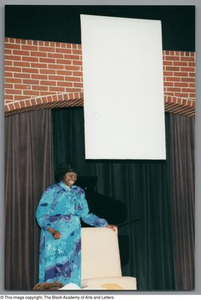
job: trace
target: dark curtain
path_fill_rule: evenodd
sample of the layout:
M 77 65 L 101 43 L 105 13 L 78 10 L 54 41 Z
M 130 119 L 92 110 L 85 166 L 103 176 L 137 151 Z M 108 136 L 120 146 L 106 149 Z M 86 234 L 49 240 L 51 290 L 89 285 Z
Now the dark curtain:
M 68 108 L 66 109 L 57 109 L 53 110 L 53 128 L 54 150 L 54 159 L 55 165 L 64 160 L 73 160 L 77 165 L 81 176 L 97 176 L 99 179 L 95 190 L 104 195 L 120 201 L 127 207 L 128 211 L 127 221 L 123 224 L 119 224 L 119 237 L 128 237 L 129 243 L 125 245 L 123 254 L 128 256 L 128 262 L 123 268 L 123 275 L 137 276 L 138 286 L 138 290 L 169 290 L 174 289 L 174 277 L 173 254 L 172 238 L 171 211 L 169 171 L 169 152 L 167 152 L 167 161 L 107 161 L 85 160 L 84 155 L 84 133 L 83 108 Z M 166 128 L 169 129 L 169 117 L 166 115 Z M 169 132 L 167 132 L 167 149 L 169 146 Z M 116 213 L 114 204 L 112 214 Z
M 51 111 L 40 111 L 30 112 L 7 117 L 5 121 L 5 290 L 25 290 L 32 289 L 38 280 L 39 229 L 35 220 L 35 213 L 38 202 L 43 191 L 53 180 L 52 124 L 51 117 Z
M 173 232 L 174 259 L 175 271 L 175 288 L 181 290 L 189 290 L 194 289 L 194 277 L 195 273 L 194 264 L 195 230 L 195 222 L 194 218 L 195 214 L 195 190 L 194 186 L 195 182 L 194 158 L 195 120 L 184 116 L 170 114 L 170 146 L 171 168 L 171 178 L 172 210 Z
M 117 200 L 127 207 L 127 218 L 124 223 L 117 221 L 120 241 L 125 241 L 121 251 L 121 258 L 124 256 L 123 275 L 136 276 L 139 290 L 168 290 L 177 289 L 181 290 L 194 288 L 194 119 L 166 114 L 166 133 L 167 161 L 92 161 L 84 159 L 84 131 L 83 108 L 69 108 L 50 111 L 38 111 L 25 113 L 7 117 L 5 124 L 5 289 L 10 290 L 30 290 L 38 281 L 38 263 L 39 237 L 40 231 L 35 220 L 35 213 L 41 194 L 46 187 L 53 182 L 53 152 L 55 165 L 64 160 L 73 160 L 79 168 L 79 176 L 99 177 L 95 190 L 100 195 L 108 196 L 107 200 L 114 204 L 110 215 L 119 214 L 118 205 L 111 201 Z M 94 198 L 93 202 L 99 201 L 101 197 Z M 106 212 L 108 206 L 104 203 Z

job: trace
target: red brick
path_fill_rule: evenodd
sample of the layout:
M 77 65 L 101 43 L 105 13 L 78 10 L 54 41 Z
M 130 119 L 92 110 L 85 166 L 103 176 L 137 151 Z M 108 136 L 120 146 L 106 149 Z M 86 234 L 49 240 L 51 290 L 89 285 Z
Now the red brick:
M 20 102 L 21 108 L 25 107 L 25 102 L 23 101 Z
M 69 76 L 65 77 L 65 79 L 66 81 L 79 82 L 81 81 L 79 77 L 72 77 Z
M 38 69 L 28 68 L 23 68 L 23 72 L 28 73 L 39 73 L 39 70 Z
M 181 71 L 188 72 L 194 72 L 195 70 L 195 68 L 191 67 L 181 67 Z
M 5 47 L 5 49 L 19 49 L 22 47 L 20 45 L 16 44 L 6 44 Z
M 165 71 L 163 73 L 164 76 L 173 76 L 173 72 L 169 72 Z M 74 73 L 73 72 L 73 74 L 74 74 Z
M 48 91 L 48 87 L 45 85 L 41 86 L 43 85 L 33 85 L 32 88 L 32 90 L 39 90 Z
M 22 57 L 22 61 L 34 62 L 38 62 L 39 60 L 39 58 L 37 57 Z
M 43 85 L 52 86 L 56 86 L 56 82 L 54 81 L 41 81 L 40 84 Z
M 30 67 L 30 63 L 26 62 L 28 63 L 24 62 L 14 62 L 14 66 L 25 67 Z
M 180 83 L 174 83 L 174 86 L 177 87 L 188 87 L 188 83 L 184 83 L 178 82 Z
M 26 89 L 30 90 L 30 85 L 23 85 L 15 84 L 15 89 L 22 89 L 22 90 Z
M 59 69 L 64 69 L 64 67 L 65 66 L 56 64 L 54 65 L 50 64 L 49 67 L 51 69 L 56 69 L 54 70 Z
M 80 90 L 81 89 L 71 88 L 67 88 L 68 93 L 69 92 L 74 92 L 72 93 L 78 92 L 79 94 Z
M 165 66 L 169 66 L 173 65 L 173 62 L 169 61 L 163 61 L 163 65 Z
M 55 52 L 55 48 L 53 47 L 39 47 L 39 51 L 46 52 Z
M 15 96 L 15 100 L 19 101 L 25 99 L 27 97 L 25 96 Z M 18 104 L 17 107 L 18 105 L 20 109 L 21 108 L 19 103 L 16 104 Z
M 68 70 L 76 71 L 80 70 L 80 67 L 78 66 L 65 66 L 65 69 Z
M 71 87 L 73 86 L 71 82 L 57 82 L 57 86 Z
M 12 60 L 13 62 L 13 60 L 17 61 L 21 61 L 21 56 L 18 56 L 14 55 L 16 56 L 12 55 L 5 55 L 5 59 L 8 60 Z
M 13 104 L 9 104 L 9 110 L 12 111 L 15 109 L 14 105 Z
M 181 78 L 181 81 L 184 82 L 195 82 L 195 78 L 191 78 L 187 77 L 189 78 Z
M 24 45 L 22 45 L 21 49 L 23 50 L 34 51 L 38 51 L 38 46 Z
M 164 86 L 166 87 L 171 86 L 173 86 L 173 82 L 164 82 Z
M 192 62 L 194 61 L 194 58 L 192 57 L 181 57 L 181 61 L 185 61 Z
M 37 63 L 31 63 L 31 67 L 34 68 L 39 68 L 37 69 L 43 68 L 47 69 L 47 64 Z
M 72 60 L 68 59 L 69 60 L 61 59 L 57 59 L 56 62 L 57 64 L 61 64 L 70 65 L 72 64 Z
M 31 74 L 17 73 L 16 74 L 15 72 L 14 77 L 21 78 L 30 78 Z
M 49 91 L 62 92 L 66 91 L 65 90 L 65 88 L 63 87 L 49 87 Z
M 47 56 L 45 52 L 31 52 L 31 56 L 33 56 L 36 57 L 34 56 L 41 57 L 46 57 Z
M 75 76 L 79 76 L 82 77 L 83 76 L 83 72 L 79 72 L 81 71 L 77 72 L 73 72 L 74 77 Z M 168 72 L 167 71 L 167 73 L 168 73 Z
M 188 63 L 186 62 L 175 62 L 177 61 L 173 62 L 173 65 L 176 66 L 188 66 Z
M 9 71 L 14 72 L 21 72 L 21 68 L 13 67 L 11 67 L 5 66 L 4 70 L 7 72 L 11 72 Z
M 195 88 L 195 83 L 189 83 L 189 87 L 191 87 Z
M 196 96 L 196 94 L 194 93 L 190 93 L 190 97 L 193 98 L 197 97 Z
M 64 55 L 65 60 L 66 59 L 73 60 L 79 60 L 80 57 L 77 55 Z
M 13 75 L 13 73 L 9 72 L 4 72 L 4 76 L 7 77 L 12 77 Z
M 15 96 L 13 95 L 5 95 L 5 100 L 7 101 L 8 100 L 13 101 Z
M 176 81 L 180 81 L 180 78 L 178 77 L 167 77 L 166 80 L 168 81 L 172 81 L 172 82 Z
M 24 95 L 33 96 L 39 96 L 40 95 L 39 91 L 35 91 L 31 90 L 30 91 L 24 90 L 23 93 Z
M 21 90 L 9 89 L 5 89 L 5 93 L 8 94 L 20 94 L 23 92 Z
M 188 94 L 186 93 L 175 93 L 175 96 L 180 97 L 188 97 Z
M 31 102 L 29 100 L 25 100 L 25 105 L 26 107 L 30 107 L 31 106 Z
M 56 74 L 56 70 L 45 69 L 41 69 L 40 72 L 41 74 L 45 74 L 49 75 L 52 74 Z
M 32 84 L 38 85 L 39 84 L 39 80 L 33 80 L 29 79 L 31 80 L 24 79 L 23 82 L 25 84 L 29 84 L 34 85 Z
M 57 48 L 56 49 L 56 53 L 69 54 L 73 52 L 69 49 Z
M 12 61 L 10 61 L 6 60 L 5 62 L 4 60 L 4 66 L 12 66 Z
M 63 54 L 55 53 L 48 53 L 48 57 L 53 58 L 57 59 L 56 58 L 62 59 L 63 58 Z
M 11 55 L 12 53 L 13 52 L 9 49 L 5 49 L 4 54 Z
M 4 86 L 5 89 L 12 89 L 13 88 L 13 84 L 9 83 L 5 83 Z
M 22 83 L 22 80 L 21 79 L 11 78 L 6 78 L 5 82 L 18 83 Z
M 58 70 L 57 73 L 58 75 L 62 75 L 71 76 L 73 74 L 72 71 L 62 71 Z
M 194 93 L 196 91 L 194 89 L 190 88 L 182 88 L 182 92 L 190 93 Z
M 49 79 L 49 80 L 62 81 L 64 81 L 64 76 L 54 76 L 56 75 L 52 76 L 50 74 Z
M 82 65 L 82 61 L 75 61 L 77 60 L 73 61 L 73 65 L 80 65 L 81 66 Z
M 173 92 L 180 92 L 181 90 L 181 89 L 177 87 L 178 88 L 169 88 L 168 91 Z
M 29 56 L 30 54 L 30 52 L 26 51 L 13 50 L 13 54 L 16 55 L 25 56 Z
M 47 92 L 45 92 L 41 91 L 40 94 L 42 96 L 47 96 Z M 49 92 L 48 90 L 48 95 L 51 94 L 55 94 L 55 92 Z
M 21 108 L 18 102 L 15 102 L 15 109 L 20 109 Z M 17 97 L 21 97 L 23 96 L 19 96 Z M 16 97 L 15 100 L 17 100 Z M 21 100 L 21 99 L 20 98 L 20 100 Z
M 51 58 L 40 58 L 40 62 L 50 63 L 54 63 L 57 61 L 55 59 Z
M 187 77 L 188 75 L 188 73 L 186 72 L 174 72 L 174 76 Z
M 178 56 L 168 56 L 167 55 L 166 60 L 171 61 L 179 61 L 180 59 L 180 57 Z
M 74 54 L 82 55 L 82 50 L 77 50 L 73 49 L 72 53 L 73 51 L 73 55 Z
M 74 83 L 74 87 L 78 87 L 83 88 L 83 83 Z
M 189 77 L 195 77 L 195 73 L 189 73 Z
M 167 66 L 166 69 L 166 71 L 180 71 L 180 68 L 179 67 L 171 66 L 172 67 Z
M 190 62 L 187 64 L 191 67 L 195 67 L 195 62 Z

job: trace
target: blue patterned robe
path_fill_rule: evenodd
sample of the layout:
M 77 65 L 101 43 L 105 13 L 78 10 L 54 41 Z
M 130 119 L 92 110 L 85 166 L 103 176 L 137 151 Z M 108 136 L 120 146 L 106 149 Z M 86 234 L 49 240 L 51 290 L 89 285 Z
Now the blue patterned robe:
M 80 286 L 81 282 L 81 229 L 80 218 L 86 223 L 96 227 L 105 227 L 107 224 L 107 220 L 98 218 L 95 214 L 89 213 L 88 205 L 85 196 L 85 192 L 80 187 L 73 185 L 70 190 L 66 186 L 63 182 L 59 182 L 48 187 L 43 194 L 38 206 L 36 213 L 36 218 L 41 229 L 40 249 L 39 260 L 39 283 L 58 281 L 64 284 L 74 283 Z M 47 229 L 47 228 L 51 227 L 62 234 L 61 239 L 54 239 Z

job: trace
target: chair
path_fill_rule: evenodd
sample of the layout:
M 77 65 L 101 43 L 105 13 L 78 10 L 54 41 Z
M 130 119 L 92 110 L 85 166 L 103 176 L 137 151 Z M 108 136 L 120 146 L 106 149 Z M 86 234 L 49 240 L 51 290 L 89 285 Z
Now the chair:
M 102 287 L 108 289 L 136 290 L 137 286 L 136 278 L 127 276 L 122 276 L 121 266 L 120 261 L 120 257 L 117 232 L 112 230 L 108 228 L 82 228 L 81 236 L 82 238 L 82 263 L 81 282 L 82 288 L 93 289 Z

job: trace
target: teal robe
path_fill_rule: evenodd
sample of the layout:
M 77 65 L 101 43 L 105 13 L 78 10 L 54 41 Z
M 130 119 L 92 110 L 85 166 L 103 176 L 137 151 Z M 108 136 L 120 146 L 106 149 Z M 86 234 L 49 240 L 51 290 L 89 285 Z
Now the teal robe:
M 38 223 L 41 228 L 40 248 L 39 257 L 39 283 L 57 281 L 64 284 L 73 283 L 81 286 L 81 227 L 80 218 L 87 224 L 97 227 L 104 227 L 108 224 L 105 219 L 101 219 L 95 215 L 89 212 L 88 204 L 85 198 L 85 194 L 84 190 L 77 186 L 73 185 L 70 190 L 66 186 L 63 182 L 59 182 L 48 187 L 43 194 L 38 206 L 36 213 L 36 218 Z M 61 239 L 54 239 L 52 234 L 46 229 L 50 227 L 61 233 Z

